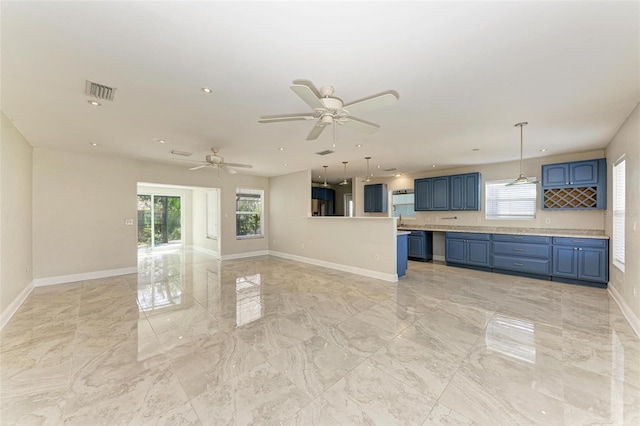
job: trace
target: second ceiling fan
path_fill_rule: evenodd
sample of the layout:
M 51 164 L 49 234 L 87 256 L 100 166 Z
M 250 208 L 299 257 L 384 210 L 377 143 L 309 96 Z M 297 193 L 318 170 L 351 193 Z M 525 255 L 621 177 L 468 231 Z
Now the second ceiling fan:
M 327 125 L 338 123 L 369 134 L 375 133 L 379 129 L 379 125 L 354 116 L 363 112 L 388 106 L 395 104 L 399 97 L 395 91 L 390 90 L 345 104 L 341 99 L 333 96 L 334 90 L 333 85 L 322 86 L 319 91 L 309 80 L 295 80 L 290 87 L 299 97 L 313 109 L 312 112 L 261 116 L 259 120 L 260 123 L 268 123 L 288 121 L 314 120 L 317 121 L 306 139 L 311 140 L 317 139 Z

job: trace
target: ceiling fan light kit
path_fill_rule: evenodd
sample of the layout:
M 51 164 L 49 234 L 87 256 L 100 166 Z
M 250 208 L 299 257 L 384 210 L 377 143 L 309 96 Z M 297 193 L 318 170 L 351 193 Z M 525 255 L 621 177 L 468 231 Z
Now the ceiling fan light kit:
M 316 140 L 327 125 L 336 124 L 344 125 L 369 134 L 375 133 L 381 126 L 351 115 L 392 105 L 398 100 L 398 94 L 394 91 L 387 91 L 346 104 L 340 99 L 333 96 L 334 89 L 331 85 L 322 86 L 319 91 L 309 80 L 294 80 L 290 88 L 308 105 L 312 108 L 312 112 L 261 116 L 258 123 L 269 123 L 286 121 L 317 120 L 306 140 Z
M 507 186 L 527 184 L 536 184 L 540 182 L 536 180 L 530 180 L 524 175 L 523 168 L 523 127 L 529 124 L 526 122 L 521 122 L 514 125 L 516 127 L 520 127 L 520 172 L 518 177 L 514 181 L 507 184 Z
M 209 154 L 205 157 L 205 161 L 202 161 L 203 165 L 190 168 L 189 170 L 196 170 L 207 167 L 215 167 L 218 169 L 223 168 L 231 174 L 235 174 L 238 172 L 233 168 L 253 168 L 252 166 L 247 164 L 233 163 L 225 162 L 223 157 L 218 155 L 219 148 L 211 148 L 212 154 Z

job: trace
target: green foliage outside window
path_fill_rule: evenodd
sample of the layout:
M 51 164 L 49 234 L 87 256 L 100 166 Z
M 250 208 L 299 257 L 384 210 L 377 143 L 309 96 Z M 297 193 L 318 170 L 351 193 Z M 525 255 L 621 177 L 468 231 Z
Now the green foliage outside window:
M 247 190 L 246 191 L 238 190 L 236 196 L 236 236 L 262 236 L 262 191 L 259 193 Z

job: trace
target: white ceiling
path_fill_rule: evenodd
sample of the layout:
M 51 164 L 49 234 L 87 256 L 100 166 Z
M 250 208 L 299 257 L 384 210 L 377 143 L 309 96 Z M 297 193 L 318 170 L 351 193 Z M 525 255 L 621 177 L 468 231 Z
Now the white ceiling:
M 640 99 L 640 2 L 627 2 L 183 2 L 1 2 L 1 107 L 32 145 L 181 164 L 169 150 L 192 151 L 195 162 L 203 159 L 210 147 L 217 146 L 227 161 L 253 164 L 254 170 L 239 172 L 273 176 L 311 168 L 317 177 L 327 164 L 330 182 L 343 178 L 342 161 L 348 161 L 348 175 L 365 175 L 365 156 L 371 156 L 371 172 L 394 167 L 404 173 L 456 166 L 516 160 L 519 155 L 519 130 L 512 125 L 528 120 L 524 133 L 525 158 L 604 148 Z M 307 121 L 259 124 L 259 116 L 309 111 L 309 107 L 288 88 L 295 78 L 335 86 L 335 95 L 347 102 L 387 90 L 399 92 L 397 105 L 360 116 L 381 126 L 377 134 L 369 135 L 339 126 L 334 149 L 330 128 L 314 141 L 304 140 L 314 124 Z M 84 91 L 86 79 L 118 88 L 114 100 L 92 108 Z M 337 152 L 322 158 L 314 153 L 330 148 Z M 206 96 L 200 88 L 210 86 L 214 92 Z

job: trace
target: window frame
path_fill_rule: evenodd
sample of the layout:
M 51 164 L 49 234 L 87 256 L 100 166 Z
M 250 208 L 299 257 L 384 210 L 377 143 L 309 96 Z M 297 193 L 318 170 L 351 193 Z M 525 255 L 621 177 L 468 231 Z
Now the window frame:
M 626 228 L 625 224 L 626 212 L 626 159 L 624 154 L 614 163 L 613 172 L 613 183 L 612 188 L 613 192 L 612 221 L 612 262 L 621 272 L 625 272 L 625 246 L 626 242 L 625 233 Z
M 497 180 L 485 181 L 484 189 L 485 193 L 485 220 L 534 220 L 536 217 L 538 208 L 537 207 L 538 193 L 537 184 L 528 184 L 507 186 L 507 184 L 513 182 L 513 179 L 509 179 L 505 180 Z M 532 203 L 527 215 L 517 215 L 513 214 L 501 213 L 499 207 L 496 209 L 497 213 L 493 214 L 493 205 L 496 201 L 492 198 L 490 199 L 493 193 L 492 188 L 494 186 L 501 186 L 505 188 L 522 189 L 529 187 L 533 187 L 534 195 L 532 196 L 516 198 L 502 198 L 503 201 L 511 201 Z M 536 180 L 536 178 L 534 177 L 530 179 Z M 497 196 L 495 200 L 499 200 Z
M 402 215 L 403 219 L 407 218 L 408 219 L 416 219 L 415 204 L 415 194 L 414 189 L 401 189 L 399 190 L 392 190 L 390 195 L 391 201 L 390 199 L 391 211 L 391 217 L 400 217 L 395 215 L 396 211 L 396 205 L 408 205 L 412 206 L 413 210 L 413 215 Z M 394 203 L 394 195 L 412 195 L 414 200 L 410 203 Z
M 236 233 L 236 239 L 249 239 L 264 238 L 264 214 L 265 204 L 264 189 L 236 188 L 236 203 L 235 207 Z M 255 212 L 246 211 L 238 211 L 238 197 L 242 195 L 249 196 L 258 195 L 260 200 L 259 223 L 259 233 L 248 235 L 238 235 L 238 215 L 242 215 L 255 214 Z

